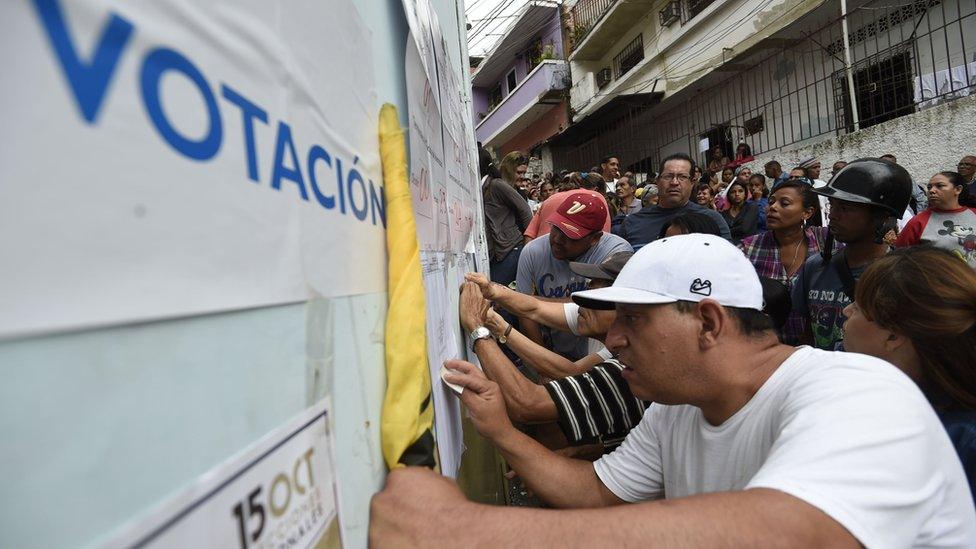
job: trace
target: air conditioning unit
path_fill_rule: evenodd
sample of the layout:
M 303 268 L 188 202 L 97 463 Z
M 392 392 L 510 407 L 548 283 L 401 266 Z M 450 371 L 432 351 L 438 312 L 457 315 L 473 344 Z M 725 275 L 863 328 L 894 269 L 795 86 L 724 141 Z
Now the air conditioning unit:
M 596 73 L 596 82 L 597 86 L 601 89 L 611 82 L 612 78 L 612 73 L 610 68 L 604 68 Z
M 663 27 L 668 27 L 680 19 L 680 0 L 672 0 L 667 3 L 664 8 L 659 12 L 660 20 L 660 25 Z

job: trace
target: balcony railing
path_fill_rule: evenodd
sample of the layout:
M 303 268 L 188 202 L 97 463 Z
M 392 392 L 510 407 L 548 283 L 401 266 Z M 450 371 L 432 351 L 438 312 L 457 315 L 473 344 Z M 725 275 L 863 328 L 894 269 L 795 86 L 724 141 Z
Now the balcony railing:
M 572 18 L 574 27 L 573 36 L 573 40 L 574 44 L 579 44 L 585 37 L 595 24 L 618 0 L 580 0 L 571 10 Z
M 487 142 L 489 138 L 512 123 L 526 108 L 537 104 L 551 92 L 568 88 L 569 73 L 567 63 L 562 60 L 545 60 L 540 63 L 523 81 L 519 83 L 515 90 L 503 99 L 476 127 L 476 136 L 479 141 Z

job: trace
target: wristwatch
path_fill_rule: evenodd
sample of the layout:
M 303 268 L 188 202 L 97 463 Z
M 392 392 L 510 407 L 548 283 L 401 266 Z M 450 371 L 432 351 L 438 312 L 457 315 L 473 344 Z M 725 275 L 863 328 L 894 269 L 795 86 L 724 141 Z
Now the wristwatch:
M 472 331 L 470 335 L 471 341 L 471 348 L 474 352 L 474 346 L 477 341 L 481 339 L 487 339 L 492 337 L 491 333 L 486 326 L 478 326 Z

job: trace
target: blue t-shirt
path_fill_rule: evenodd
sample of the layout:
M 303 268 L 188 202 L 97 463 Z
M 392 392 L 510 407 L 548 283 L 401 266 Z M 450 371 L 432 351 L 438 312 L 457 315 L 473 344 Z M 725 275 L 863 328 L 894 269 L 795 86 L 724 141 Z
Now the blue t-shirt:
M 803 321 L 803 329 L 809 326 L 813 335 L 813 346 L 826 350 L 842 350 L 843 332 L 843 325 L 846 319 L 842 313 L 843 309 L 852 302 L 853 296 L 846 295 L 840 274 L 832 260 L 826 267 L 821 254 L 815 254 L 808 258 L 793 288 L 791 297 L 793 310 Z M 867 265 L 851 269 L 851 273 L 856 282 Z

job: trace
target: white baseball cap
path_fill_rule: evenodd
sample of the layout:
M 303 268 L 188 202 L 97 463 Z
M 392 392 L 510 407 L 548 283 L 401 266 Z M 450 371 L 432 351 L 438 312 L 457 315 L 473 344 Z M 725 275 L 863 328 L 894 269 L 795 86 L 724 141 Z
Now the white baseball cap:
M 709 297 L 724 306 L 762 310 L 763 304 L 762 287 L 754 267 L 739 249 L 723 238 L 708 234 L 693 233 L 660 239 L 650 243 L 640 249 L 624 266 L 611 287 L 576 292 L 572 294 L 573 301 L 584 307 L 596 309 L 610 309 L 616 304 L 662 304 L 683 301 L 697 302 Z

